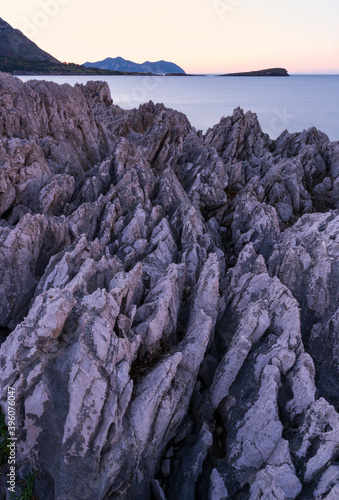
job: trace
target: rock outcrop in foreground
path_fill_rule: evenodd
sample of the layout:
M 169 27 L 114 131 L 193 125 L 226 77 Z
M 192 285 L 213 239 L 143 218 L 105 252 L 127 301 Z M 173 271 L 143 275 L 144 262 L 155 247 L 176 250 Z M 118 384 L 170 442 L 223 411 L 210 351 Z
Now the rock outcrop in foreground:
M 1 408 L 7 413 L 7 386 L 15 388 L 17 422 L 17 489 L 23 476 L 37 470 L 34 493 L 39 500 L 83 500 L 120 499 L 133 500 L 312 499 L 337 499 L 339 494 L 339 343 L 339 144 L 314 128 L 295 134 L 283 133 L 275 142 L 262 132 L 255 114 L 237 109 L 203 136 L 195 130 L 184 115 L 151 102 L 128 112 L 112 104 L 107 84 L 98 81 L 73 87 L 34 80 L 25 84 L 9 75 L 0 74 L 0 242 Z M 2 469 L 3 492 L 8 470 Z

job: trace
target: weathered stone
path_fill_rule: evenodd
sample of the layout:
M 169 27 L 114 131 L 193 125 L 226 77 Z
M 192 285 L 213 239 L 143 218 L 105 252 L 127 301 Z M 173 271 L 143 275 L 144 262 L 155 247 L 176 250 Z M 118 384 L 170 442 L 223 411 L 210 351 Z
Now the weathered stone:
M 301 325 L 303 337 L 306 349 L 311 355 L 315 363 L 318 382 L 317 386 L 321 394 L 327 397 L 329 402 L 337 406 L 339 373 L 337 368 L 338 354 L 336 347 L 338 343 L 338 301 L 339 279 L 338 242 L 339 234 L 338 230 L 339 216 L 335 211 L 330 213 L 305 215 L 294 226 L 282 233 L 280 241 L 270 259 L 268 265 L 271 274 L 277 275 L 282 282 L 290 289 L 300 304 L 302 321 Z
M 235 210 L 232 225 L 232 235 L 236 252 L 239 254 L 241 250 L 247 243 L 251 242 L 255 251 L 259 254 L 263 255 L 266 260 L 269 257 L 275 246 L 280 235 L 279 222 L 274 208 L 259 202 L 252 198 L 247 197 L 245 198 L 235 198 Z
M 142 345 L 143 352 L 152 355 L 161 345 L 169 347 L 175 345 L 178 314 L 185 280 L 185 269 L 183 265 L 179 266 L 172 264 L 168 269 L 165 275 L 149 293 L 144 303 L 136 312 L 134 319 L 134 324 L 139 326 L 134 326 L 134 330 L 135 334 L 140 335 L 143 340 Z
M 339 280 L 338 255 L 339 146 L 314 128 L 295 134 L 284 133 L 273 142 L 261 129 L 255 114 L 238 109 L 205 134 L 195 131 L 183 114 L 149 102 L 132 111 L 113 106 L 107 83 L 97 82 L 72 86 L 39 81 L 22 82 L 8 75 L 0 76 L 0 406 L 7 415 L 7 387 L 15 388 L 17 441 L 16 468 L 18 479 L 35 469 L 34 495 L 48 500 L 109 499 L 134 500 L 258 498 L 302 499 L 338 497 L 337 459 L 339 448 L 338 384 Z M 5 486 L 8 467 L 4 466 L 0 483 Z
M 50 258 L 62 248 L 70 243 L 68 229 L 64 219 L 51 219 L 41 215 L 25 215 L 14 229 L 0 227 L 0 265 L 3 285 L 0 289 L 0 322 L 2 326 L 8 326 L 12 328 L 20 322 L 27 311 L 31 299 L 39 279 L 43 275 Z
M 0 215 L 20 204 L 32 208 L 38 209 L 36 197 L 39 192 L 51 176 L 51 172 L 45 159 L 42 151 L 34 140 L 10 139 L 2 138 L 0 150 Z
M 316 488 L 313 493 L 314 498 L 325 498 L 329 500 L 331 499 L 335 499 L 339 492 L 339 469 L 337 465 L 332 465 L 334 466 L 329 466 L 321 476 Z
M 227 500 L 228 496 L 228 492 L 226 487 L 222 478 L 217 470 L 218 469 L 213 469 L 212 473 L 211 474 L 210 482 L 209 495 L 208 500 Z
M 55 214 L 59 213 L 70 200 L 75 188 L 75 181 L 73 177 L 66 174 L 59 174 L 54 177 L 50 182 L 48 182 L 40 192 L 39 198 L 39 202 L 41 209 L 41 213 L 50 213 Z
M 328 464 L 335 459 L 339 449 L 339 416 L 331 405 L 321 397 L 305 412 L 304 420 L 300 428 L 300 433 L 302 437 L 302 442 L 299 448 L 296 441 L 295 454 L 298 458 L 305 457 L 304 476 L 304 481 L 308 483 L 315 478 L 318 473 Z

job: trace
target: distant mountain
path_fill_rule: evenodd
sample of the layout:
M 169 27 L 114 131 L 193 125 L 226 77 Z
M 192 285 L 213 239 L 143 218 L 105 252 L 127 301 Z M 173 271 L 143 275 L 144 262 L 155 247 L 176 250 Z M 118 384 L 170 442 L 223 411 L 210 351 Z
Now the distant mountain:
M 0 71 L 6 72 L 15 75 L 89 75 L 96 76 L 100 75 L 104 76 L 127 75 L 132 77 L 138 74 L 132 73 L 104 70 L 97 68 L 86 67 L 72 63 L 62 63 L 56 62 L 56 63 L 36 58 L 29 58 L 5 56 L 0 55 Z
M 8 23 L 0 18 L 0 71 L 7 72 L 18 75 L 101 75 L 105 76 L 110 75 L 118 75 L 135 74 L 118 71 L 107 71 L 94 67 L 86 67 L 72 63 L 62 63 L 52 56 L 38 47 L 37 45 L 28 38 L 19 30 L 15 29 Z
M 173 73 L 181 74 L 185 74 L 185 71 L 180 67 L 174 63 L 161 60 L 162 61 L 152 62 L 147 61 L 141 64 L 135 63 L 131 61 L 126 60 L 121 57 L 112 58 L 108 57 L 102 61 L 94 62 L 88 62 L 84 63 L 84 66 L 89 67 L 93 67 L 108 70 L 136 73 L 170 74 Z
M 41 49 L 33 42 L 23 34 L 20 30 L 12 28 L 12 26 L 2 19 L 0 17 L 0 56 L 11 57 L 17 57 L 31 59 L 37 59 L 43 61 L 54 63 L 59 63 L 59 61 L 46 52 Z
M 285 68 L 270 68 L 268 69 L 267 69 L 255 71 L 236 73 L 232 73 L 221 75 L 219 76 L 290 76 Z

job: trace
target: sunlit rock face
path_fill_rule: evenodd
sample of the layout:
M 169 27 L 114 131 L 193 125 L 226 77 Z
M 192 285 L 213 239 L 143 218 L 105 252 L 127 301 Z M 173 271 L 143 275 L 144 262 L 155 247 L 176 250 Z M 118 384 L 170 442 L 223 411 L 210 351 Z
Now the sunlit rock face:
M 339 220 L 339 146 L 314 128 L 296 135 L 285 132 L 274 142 L 262 132 L 255 114 L 237 109 L 203 136 L 190 125 L 185 115 L 151 102 L 128 112 L 113 105 L 107 85 L 99 81 L 73 87 L 34 81 L 25 83 L 2 73 L 0 77 L 0 336 L 1 409 L 6 415 L 8 385 L 16 390 L 17 466 L 18 491 L 23 477 L 35 469 L 34 493 L 39 500 L 129 500 L 282 499 L 337 498 L 339 486 L 338 344 Z M 3 467 L 1 483 L 5 492 L 7 468 Z

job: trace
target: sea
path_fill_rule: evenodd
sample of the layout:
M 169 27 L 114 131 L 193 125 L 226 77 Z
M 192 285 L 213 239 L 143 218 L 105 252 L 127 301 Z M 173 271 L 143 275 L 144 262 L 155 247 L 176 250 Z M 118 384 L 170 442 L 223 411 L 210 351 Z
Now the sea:
M 197 130 L 201 130 L 205 133 L 207 129 L 218 123 L 222 117 L 231 115 L 234 109 L 239 106 L 245 111 L 251 110 L 257 114 L 263 131 L 269 134 L 274 140 L 285 130 L 291 132 L 300 132 L 313 126 L 327 134 L 331 141 L 339 140 L 339 75 L 310 75 L 293 74 L 289 77 L 223 77 L 215 75 L 193 76 L 99 76 L 94 77 L 84 76 L 19 76 L 24 81 L 31 79 L 47 80 L 73 85 L 77 83 L 85 83 L 89 80 L 105 80 L 109 85 L 114 103 L 126 109 L 131 109 L 151 100 L 155 103 L 159 102 L 186 114 L 190 122 Z

